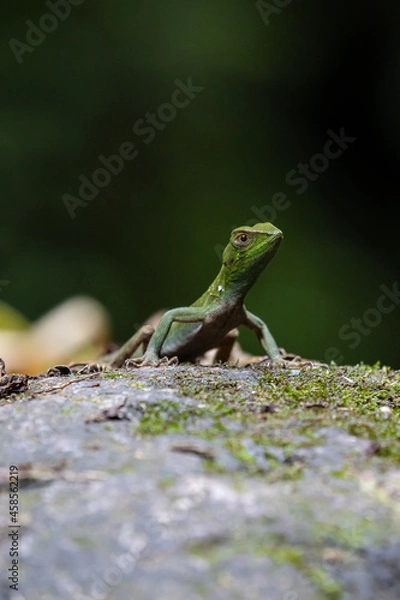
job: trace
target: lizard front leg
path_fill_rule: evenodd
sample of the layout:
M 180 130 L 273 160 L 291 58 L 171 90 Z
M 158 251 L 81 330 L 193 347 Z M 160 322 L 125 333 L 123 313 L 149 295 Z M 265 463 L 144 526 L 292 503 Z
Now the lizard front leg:
M 181 323 L 199 323 L 203 321 L 207 313 L 202 307 L 182 307 L 167 311 L 162 317 L 152 337 L 145 353 L 141 358 L 131 360 L 130 363 L 133 366 L 158 366 L 162 359 L 161 357 L 162 347 L 169 333 L 171 326 L 174 322 Z M 183 350 L 185 346 L 184 338 L 180 343 Z

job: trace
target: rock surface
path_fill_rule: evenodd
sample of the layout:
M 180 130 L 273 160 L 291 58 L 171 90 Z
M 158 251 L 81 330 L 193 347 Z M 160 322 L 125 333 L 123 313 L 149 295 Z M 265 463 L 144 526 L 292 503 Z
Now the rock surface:
M 272 370 L 260 365 L 238 368 L 184 366 L 33 379 L 24 393 L 0 400 L 0 528 L 0 600 L 105 600 L 203 600 L 259 599 L 272 600 L 397 600 L 400 596 L 400 373 L 376 367 L 308 367 Z M 9 531 L 18 524 L 18 592 L 9 588 L 8 570 L 11 566 Z M 10 466 L 18 467 L 18 516 L 13 525 L 9 514 Z

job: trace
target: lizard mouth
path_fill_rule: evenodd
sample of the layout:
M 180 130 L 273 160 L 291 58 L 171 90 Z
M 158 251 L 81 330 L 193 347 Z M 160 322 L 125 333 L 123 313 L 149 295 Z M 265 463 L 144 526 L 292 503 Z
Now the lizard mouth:
M 279 230 L 277 230 L 273 235 L 270 241 L 273 246 L 280 244 L 283 238 L 283 233 Z
M 276 230 L 273 235 L 274 238 L 278 238 L 281 239 L 283 238 L 283 234 L 281 230 L 277 229 Z
M 275 254 L 279 247 L 282 241 L 283 237 L 283 236 L 282 232 L 278 231 L 277 232 L 273 234 L 273 236 L 269 238 L 268 243 L 269 250 L 271 254 Z

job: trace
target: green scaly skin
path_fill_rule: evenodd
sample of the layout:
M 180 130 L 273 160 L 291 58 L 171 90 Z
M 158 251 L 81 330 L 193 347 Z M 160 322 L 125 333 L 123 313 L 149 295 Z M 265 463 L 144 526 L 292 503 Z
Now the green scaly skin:
M 223 253 L 221 268 L 217 276 L 204 294 L 190 306 L 172 309 L 164 314 L 151 338 L 145 354 L 140 358 L 130 361 L 137 366 L 158 366 L 162 360 L 176 358 L 180 361 L 193 361 L 210 349 L 219 347 L 229 333 L 237 327 L 243 325 L 255 331 L 267 355 L 274 361 L 282 361 L 278 347 L 266 324 L 258 317 L 247 310 L 244 304 L 245 297 L 276 252 L 283 237 L 282 232 L 270 223 L 259 223 L 252 227 L 242 226 L 232 231 L 229 242 Z M 129 340 L 113 358 L 112 363 L 115 366 L 121 363 L 121 358 L 126 356 Z

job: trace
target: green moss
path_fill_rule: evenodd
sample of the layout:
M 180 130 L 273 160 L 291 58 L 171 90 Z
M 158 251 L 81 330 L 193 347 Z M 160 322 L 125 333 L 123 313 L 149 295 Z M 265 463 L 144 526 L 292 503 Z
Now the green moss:
M 117 371 L 107 372 L 106 371 L 102 373 L 102 377 L 105 379 L 109 379 L 113 380 L 115 379 L 119 379 L 125 375 L 121 372 Z
M 311 581 L 317 590 L 317 594 L 314 598 L 320 600 L 340 600 L 342 593 L 341 586 L 335 581 L 327 571 L 318 564 L 319 560 L 319 551 L 315 552 L 315 556 L 310 556 L 310 549 L 288 544 L 284 537 L 279 535 L 270 536 L 268 540 L 256 543 L 253 539 L 250 546 L 257 555 L 266 556 L 278 565 L 290 565 L 300 572 L 305 577 Z
M 92 538 L 80 536 L 73 536 L 75 537 L 71 537 L 71 540 L 81 547 L 87 548 L 94 549 L 96 548 L 96 544 L 93 540 Z
M 400 462 L 400 374 L 385 367 L 369 366 L 287 369 L 268 370 L 260 365 L 245 369 L 219 368 L 203 368 L 183 365 L 164 372 L 163 378 L 159 378 L 159 371 L 134 371 L 135 386 L 168 387 L 182 398 L 181 402 L 167 400 L 147 406 L 136 431 L 142 434 L 189 433 L 210 441 L 218 440 L 251 473 L 264 472 L 257 467 L 255 458 L 243 443 L 245 438 L 264 448 L 270 469 L 280 471 L 282 478 L 286 470 L 290 478 L 301 476 L 302 466 L 292 462 L 297 450 L 321 444 L 321 428 L 341 429 L 354 436 L 370 440 L 373 459 Z M 278 462 L 270 447 L 284 449 L 284 464 Z M 346 465 L 339 465 L 337 475 L 345 479 L 347 472 Z
M 243 445 L 241 440 L 233 437 L 231 437 L 225 442 L 225 446 L 237 460 L 250 464 L 254 464 L 255 458 Z
M 326 600 L 339 600 L 342 596 L 342 589 L 340 585 L 324 570 L 318 567 L 310 568 L 310 578 L 314 583 L 320 590 Z
M 120 379 L 126 381 L 127 379 L 132 381 L 132 386 L 136 389 L 142 389 L 148 387 L 148 382 L 140 381 L 137 380 L 137 373 L 131 373 L 128 371 L 113 371 L 111 372 L 105 372 L 101 374 L 104 379 L 116 380 Z
M 186 409 L 177 402 L 166 400 L 145 406 L 144 413 L 140 421 L 139 425 L 135 427 L 136 433 L 145 434 L 157 435 L 171 433 L 184 433 L 186 423 L 195 416 L 196 410 Z
M 304 562 L 304 550 L 296 546 L 292 546 L 287 544 L 281 544 L 278 546 L 272 548 L 274 549 L 269 548 L 267 554 L 272 557 L 275 563 L 282 564 L 290 564 L 294 566 L 299 568 L 303 568 Z
M 171 487 L 175 482 L 176 481 L 174 477 L 168 475 L 161 478 L 158 483 L 160 489 L 165 490 Z

